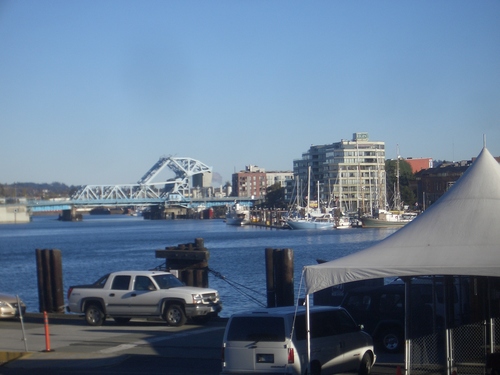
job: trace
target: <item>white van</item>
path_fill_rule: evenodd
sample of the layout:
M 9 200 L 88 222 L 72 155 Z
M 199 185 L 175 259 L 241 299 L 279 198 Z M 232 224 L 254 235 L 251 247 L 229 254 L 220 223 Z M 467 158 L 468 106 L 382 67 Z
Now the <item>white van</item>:
M 308 368 L 307 354 L 306 313 L 305 307 L 284 307 L 263 309 L 231 316 L 226 327 L 223 342 L 222 374 L 274 373 L 287 374 L 305 374 Z M 339 307 L 315 306 L 310 308 L 311 320 L 311 374 L 329 374 L 354 371 L 362 375 L 368 375 L 376 359 L 374 352 L 372 338 L 359 327 L 345 309 Z

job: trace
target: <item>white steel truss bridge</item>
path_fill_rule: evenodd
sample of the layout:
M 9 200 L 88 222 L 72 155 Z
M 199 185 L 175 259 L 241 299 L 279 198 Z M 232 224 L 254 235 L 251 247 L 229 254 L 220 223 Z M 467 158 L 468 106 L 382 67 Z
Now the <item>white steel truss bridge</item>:
M 186 157 L 172 157 L 161 157 L 141 179 L 136 184 L 108 185 L 87 185 L 80 190 L 71 197 L 71 204 L 78 206 L 125 205 L 145 205 L 172 204 L 189 207 L 190 203 L 190 194 L 192 177 L 199 174 L 212 173 L 212 168 L 197 160 Z M 155 182 L 154 180 L 163 169 L 168 168 L 174 172 L 175 177 L 166 181 Z

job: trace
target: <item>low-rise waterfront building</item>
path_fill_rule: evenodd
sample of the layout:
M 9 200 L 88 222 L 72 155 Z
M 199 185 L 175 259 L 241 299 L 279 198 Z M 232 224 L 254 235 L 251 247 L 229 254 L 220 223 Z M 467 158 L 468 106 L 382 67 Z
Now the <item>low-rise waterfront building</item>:
M 465 172 L 474 161 L 477 158 L 473 158 L 470 160 L 464 160 L 457 162 L 443 162 L 437 166 L 421 170 L 415 173 L 415 179 L 416 187 L 412 188 L 417 191 L 417 199 L 420 206 L 424 209 L 428 207 L 439 199 L 447 191 L 451 188 L 454 184 Z M 500 163 L 500 157 L 495 157 L 495 160 Z

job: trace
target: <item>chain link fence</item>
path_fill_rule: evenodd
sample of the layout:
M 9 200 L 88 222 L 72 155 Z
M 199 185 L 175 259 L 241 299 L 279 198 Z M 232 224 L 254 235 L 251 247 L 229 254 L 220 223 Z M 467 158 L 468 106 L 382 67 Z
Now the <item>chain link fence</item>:
M 447 374 L 447 365 L 450 365 L 451 373 L 455 375 L 484 375 L 489 374 L 491 369 L 486 366 L 490 353 L 500 351 L 500 281 L 475 278 L 455 277 L 445 291 L 445 283 L 434 283 L 433 301 L 427 301 L 428 313 L 412 311 L 407 334 L 410 340 L 408 361 L 408 368 L 411 375 L 434 374 Z M 443 311 L 440 299 L 452 301 Z

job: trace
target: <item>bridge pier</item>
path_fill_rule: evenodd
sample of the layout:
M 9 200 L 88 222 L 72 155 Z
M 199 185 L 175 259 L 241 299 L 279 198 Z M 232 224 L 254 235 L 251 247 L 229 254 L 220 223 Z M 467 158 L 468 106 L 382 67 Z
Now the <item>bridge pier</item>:
M 82 221 L 83 217 L 82 214 L 76 212 L 76 210 L 75 206 L 73 206 L 69 209 L 63 210 L 59 217 L 59 220 L 64 221 Z
M 19 223 L 27 223 L 31 221 L 31 217 L 29 209 L 24 205 L 17 204 L 11 205 L 0 206 L 0 224 L 12 223 L 16 224 Z
M 162 204 L 161 206 L 150 206 L 150 209 L 144 212 L 143 211 L 143 215 L 144 219 L 149 220 L 163 220 L 166 218 L 165 215 L 165 208 Z

